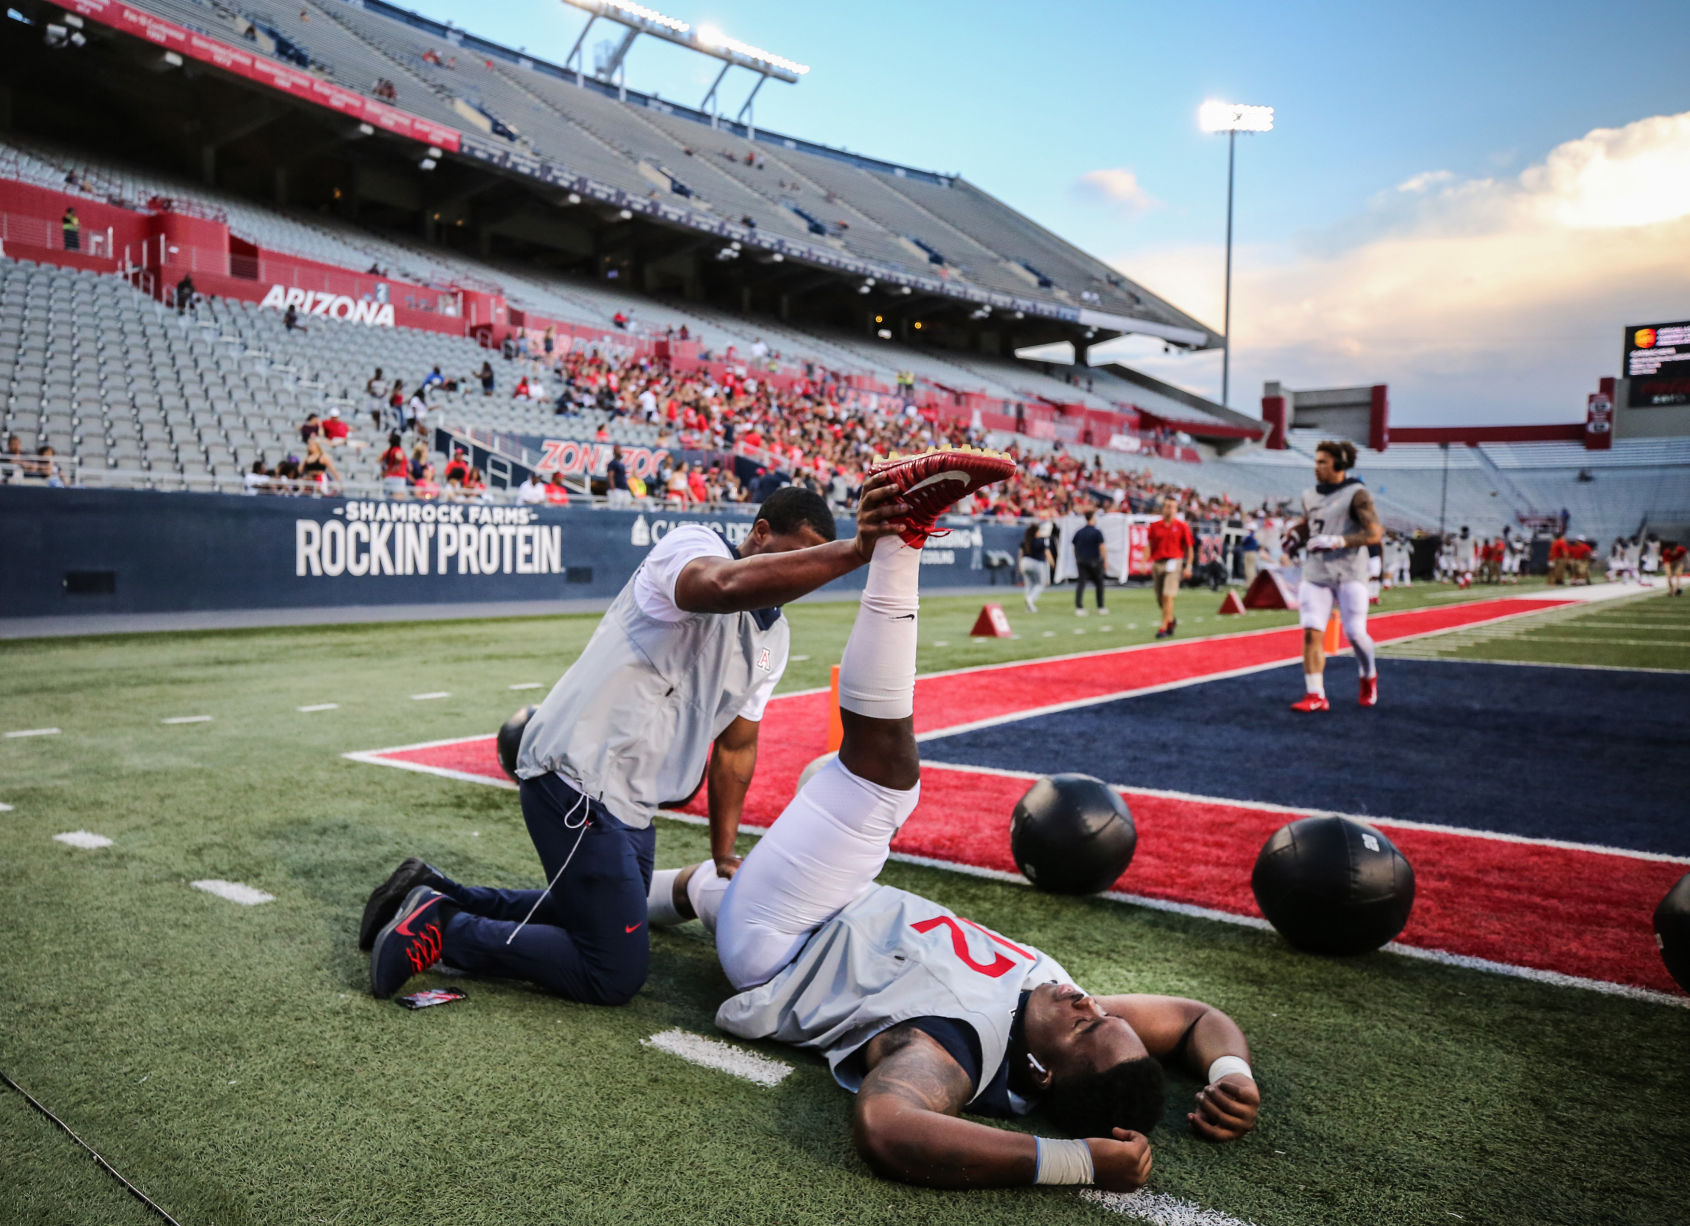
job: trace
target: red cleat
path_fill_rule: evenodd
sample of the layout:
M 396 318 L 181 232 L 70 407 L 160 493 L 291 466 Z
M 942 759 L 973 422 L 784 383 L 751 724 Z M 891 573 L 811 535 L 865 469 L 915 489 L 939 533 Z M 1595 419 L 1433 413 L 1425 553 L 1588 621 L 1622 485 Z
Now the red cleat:
M 1374 677 L 1365 677 L 1360 679 L 1359 704 L 1364 707 L 1373 707 L 1377 705 L 1378 697 L 1378 678 Z
M 1017 468 L 1014 459 L 1001 453 L 966 447 L 945 447 L 910 456 L 894 455 L 868 469 L 868 475 L 888 474 L 900 492 L 902 501 L 912 509 L 905 517 L 906 527 L 900 537 L 911 547 L 920 548 L 928 538 L 938 533 L 937 520 L 958 502 L 983 487 L 1011 476 Z
M 1331 707 L 1328 699 L 1323 696 L 1308 692 L 1301 700 L 1290 705 L 1293 711 L 1304 712 L 1330 711 Z

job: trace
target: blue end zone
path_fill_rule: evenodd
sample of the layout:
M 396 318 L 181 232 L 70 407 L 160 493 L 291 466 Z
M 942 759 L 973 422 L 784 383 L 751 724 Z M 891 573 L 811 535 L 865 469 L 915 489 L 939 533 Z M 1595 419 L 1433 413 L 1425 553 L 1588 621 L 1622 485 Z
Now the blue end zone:
M 1690 854 L 1690 676 L 1437 661 L 1386 660 L 1381 671 L 1381 704 L 1370 710 L 1357 706 L 1355 665 L 1339 656 L 1325 670 L 1332 712 L 1305 716 L 1287 708 L 1302 693 L 1301 667 L 1294 665 L 1073 710 L 922 742 L 925 760 L 1039 772 L 1083 772 L 1123 785 L 1386 817 L 1672 854 Z

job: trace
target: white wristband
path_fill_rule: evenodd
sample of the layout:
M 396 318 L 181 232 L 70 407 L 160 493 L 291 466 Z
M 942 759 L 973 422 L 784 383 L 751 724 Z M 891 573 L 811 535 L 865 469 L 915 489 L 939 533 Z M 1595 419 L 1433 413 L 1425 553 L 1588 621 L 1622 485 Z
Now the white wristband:
M 1094 1167 L 1088 1144 L 1083 1140 L 1054 1140 L 1035 1137 L 1037 1159 L 1035 1183 L 1042 1185 L 1089 1185 L 1094 1181 Z
M 1208 1070 L 1208 1083 L 1212 1084 L 1228 1074 L 1238 1073 L 1254 1081 L 1250 1065 L 1245 1059 L 1234 1055 L 1225 1055 L 1212 1062 Z

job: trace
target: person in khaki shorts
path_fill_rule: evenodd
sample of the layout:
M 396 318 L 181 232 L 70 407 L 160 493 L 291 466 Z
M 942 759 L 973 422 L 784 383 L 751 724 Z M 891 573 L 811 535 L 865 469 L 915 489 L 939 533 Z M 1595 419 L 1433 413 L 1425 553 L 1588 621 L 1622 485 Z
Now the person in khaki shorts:
M 1161 639 L 1172 637 L 1177 626 L 1174 605 L 1181 581 L 1191 577 L 1194 557 L 1194 537 L 1188 524 L 1177 518 L 1177 501 L 1169 497 L 1163 501 L 1161 519 L 1148 527 L 1148 541 L 1151 558 L 1153 583 L 1162 612 L 1161 623 L 1155 637 Z

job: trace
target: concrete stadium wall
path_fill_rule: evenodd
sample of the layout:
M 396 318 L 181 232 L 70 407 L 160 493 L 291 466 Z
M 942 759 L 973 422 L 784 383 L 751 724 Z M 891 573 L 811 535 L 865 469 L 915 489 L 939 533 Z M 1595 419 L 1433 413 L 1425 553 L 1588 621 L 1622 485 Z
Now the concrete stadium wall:
M 0 556 L 0 618 L 64 615 L 532 601 L 609 597 L 620 589 L 654 543 L 679 523 L 705 523 L 735 544 L 751 530 L 751 517 L 650 511 L 383 502 L 353 499 L 58 489 L 13 485 L 0 487 L 0 522 L 7 526 Z M 996 524 L 959 530 L 930 543 L 924 557 L 924 584 L 932 589 L 987 583 L 986 552 L 1014 553 L 1021 530 Z M 832 584 L 843 591 L 862 587 L 865 569 Z M 844 518 L 837 525 L 842 537 L 855 530 Z

